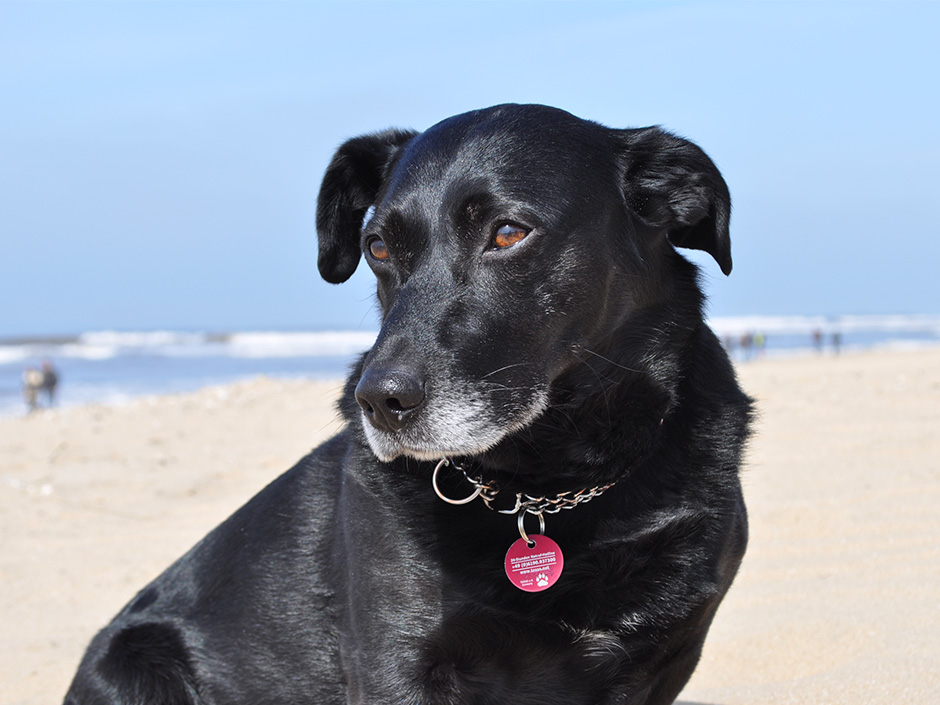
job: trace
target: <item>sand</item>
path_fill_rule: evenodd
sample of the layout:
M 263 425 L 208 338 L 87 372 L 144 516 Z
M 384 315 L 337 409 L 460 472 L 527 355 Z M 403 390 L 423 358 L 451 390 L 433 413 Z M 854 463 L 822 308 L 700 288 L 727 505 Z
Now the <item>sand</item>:
M 940 694 L 940 350 L 753 361 L 739 368 L 742 385 L 758 400 L 761 416 L 747 458 L 744 483 L 751 519 L 751 544 L 740 573 L 719 612 L 698 670 L 678 701 L 686 705 L 881 703 L 936 703 Z M 332 404 L 341 384 L 258 379 L 189 394 L 143 399 L 119 406 L 92 406 L 44 412 L 0 423 L 0 705 L 35 705 L 60 702 L 88 640 L 135 592 L 257 491 L 338 428 Z

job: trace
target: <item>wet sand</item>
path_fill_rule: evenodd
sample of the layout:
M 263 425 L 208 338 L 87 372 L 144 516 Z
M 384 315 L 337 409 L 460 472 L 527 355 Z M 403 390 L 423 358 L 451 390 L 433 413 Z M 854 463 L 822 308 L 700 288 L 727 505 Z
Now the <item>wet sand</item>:
M 758 400 L 760 416 L 743 479 L 751 518 L 751 543 L 741 571 L 717 616 L 699 668 L 678 702 L 711 705 L 937 702 L 940 680 L 940 350 L 755 361 L 738 368 L 743 386 Z M 195 393 L 143 399 L 119 406 L 87 406 L 0 421 L 0 705 L 35 705 L 60 702 L 88 640 L 148 581 L 281 472 L 339 428 L 332 404 L 342 384 L 258 379 Z

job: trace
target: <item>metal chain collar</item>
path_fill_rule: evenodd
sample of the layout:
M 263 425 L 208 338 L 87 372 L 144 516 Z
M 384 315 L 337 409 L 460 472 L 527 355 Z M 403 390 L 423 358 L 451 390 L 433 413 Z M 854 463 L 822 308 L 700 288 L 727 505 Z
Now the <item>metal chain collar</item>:
M 484 483 L 481 479 L 470 477 L 461 465 L 453 464 L 476 489 L 469 497 L 457 500 L 446 497 L 438 487 L 437 476 L 441 468 L 451 464 L 450 459 L 442 458 L 435 468 L 432 478 L 432 486 L 439 498 L 448 503 L 457 505 L 469 503 L 478 497 L 482 499 L 487 508 L 505 514 L 513 514 L 520 513 L 520 517 L 526 513 L 534 514 L 541 517 L 544 513 L 554 514 L 564 509 L 571 509 L 600 495 L 616 483 L 611 483 L 589 489 L 562 492 L 552 497 L 536 497 L 523 493 L 517 493 L 514 507 L 510 509 L 498 509 L 492 505 L 499 492 L 499 487 L 492 483 Z

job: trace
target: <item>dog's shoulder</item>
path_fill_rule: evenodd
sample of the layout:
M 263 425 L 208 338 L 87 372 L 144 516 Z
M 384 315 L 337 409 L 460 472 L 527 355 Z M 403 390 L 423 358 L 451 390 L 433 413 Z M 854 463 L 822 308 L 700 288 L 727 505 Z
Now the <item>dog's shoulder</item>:
M 329 648 L 333 602 L 330 535 L 344 460 L 350 449 L 349 434 L 345 430 L 317 448 L 268 485 L 135 596 L 89 646 L 82 665 L 65 701 L 67 705 L 103 702 L 135 702 L 200 703 L 207 691 L 224 699 L 226 689 L 257 687 L 239 655 L 284 644 L 283 652 L 266 657 L 267 668 L 282 672 L 284 686 L 320 689 L 330 697 L 330 684 L 337 684 L 336 665 L 327 656 L 337 650 Z M 309 680 L 288 677 L 292 673 L 309 673 Z M 270 697 L 270 693 L 258 692 L 257 703 Z M 284 693 L 283 701 L 295 701 L 294 695 Z M 319 643 L 319 649 L 301 647 Z

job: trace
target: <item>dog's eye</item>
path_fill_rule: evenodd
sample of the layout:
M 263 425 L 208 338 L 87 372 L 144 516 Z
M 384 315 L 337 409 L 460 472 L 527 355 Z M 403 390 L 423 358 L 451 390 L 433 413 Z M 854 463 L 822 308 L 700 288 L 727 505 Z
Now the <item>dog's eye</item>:
M 389 252 L 384 242 L 378 238 L 372 238 L 367 244 L 370 255 L 377 260 L 387 260 L 389 257 Z
M 529 231 L 517 225 L 507 223 L 500 226 L 496 231 L 493 241 L 495 247 L 500 249 L 511 247 L 526 237 L 529 233 Z

